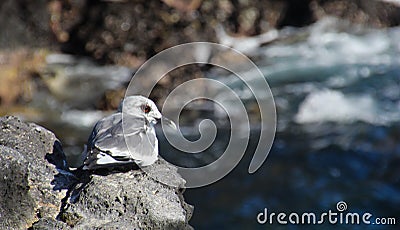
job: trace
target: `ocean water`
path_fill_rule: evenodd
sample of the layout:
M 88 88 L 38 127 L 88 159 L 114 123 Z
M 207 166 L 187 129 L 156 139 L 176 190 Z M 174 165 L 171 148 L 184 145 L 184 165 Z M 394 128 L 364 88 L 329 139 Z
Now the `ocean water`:
M 271 86 L 277 109 L 277 133 L 272 149 L 264 165 L 254 174 L 248 174 L 247 169 L 255 147 L 258 132 L 254 131 L 245 157 L 233 171 L 220 181 L 206 187 L 187 190 L 185 194 L 187 201 L 196 207 L 191 223 L 197 229 L 398 229 L 400 222 L 400 28 L 378 29 L 371 29 L 353 26 L 335 19 L 326 19 L 302 30 L 294 30 L 288 38 L 260 48 L 257 52 L 256 63 Z M 269 212 L 297 213 L 314 212 L 317 216 L 330 210 L 339 213 L 372 213 L 371 222 L 377 217 L 394 217 L 398 225 L 360 224 L 332 224 L 326 220 L 323 225 L 279 224 L 275 218 L 272 225 L 268 222 L 264 224 L 257 223 L 257 215 L 266 208 Z M 245 95 L 246 87 L 239 79 L 232 75 L 220 78 L 234 89 L 239 90 Z M 339 212 L 336 206 L 341 201 L 346 203 L 347 207 L 345 211 Z M 246 99 L 243 95 L 243 100 L 250 104 L 256 102 Z

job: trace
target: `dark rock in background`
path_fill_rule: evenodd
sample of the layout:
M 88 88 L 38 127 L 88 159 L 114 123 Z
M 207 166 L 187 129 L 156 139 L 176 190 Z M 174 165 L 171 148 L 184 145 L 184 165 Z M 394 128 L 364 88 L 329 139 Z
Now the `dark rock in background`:
M 44 0 L 33 1 L 21 0 L 9 0 L 0 2 L 0 26 L 1 30 L 0 43 L 0 49 L 9 49 L 11 50 L 22 46 L 27 47 L 31 47 L 56 46 L 56 40 L 49 27 L 50 15 L 47 7 L 48 1 Z
M 251 36 L 263 33 L 273 28 L 280 28 L 286 26 L 306 26 L 327 15 L 331 15 L 349 20 L 354 23 L 360 23 L 375 27 L 383 27 L 400 25 L 400 7 L 393 3 L 377 0 L 353 1 L 335 0 L 278 0 L 234 1 L 192 0 L 188 1 L 176 0 L 154 1 L 139 0 L 133 1 L 128 0 L 122 1 L 66 1 L 62 0 L 29 2 L 23 0 L 13 1 L 9 0 L 0 2 L 0 26 L 3 32 L 0 38 L 0 48 L 29 47 L 58 47 L 64 52 L 89 56 L 100 62 L 107 63 L 115 63 L 133 67 L 137 67 L 145 60 L 164 49 L 186 42 L 201 41 L 207 41 L 216 42 L 215 26 L 221 24 L 228 32 L 241 36 Z
M 93 2 L 89 1 L 82 7 L 80 2 L 78 7 L 74 2 L 63 4 L 63 11 L 74 12 L 78 15 L 85 15 L 84 17 L 72 18 L 67 15 L 59 19 L 59 23 L 71 39 L 61 45 L 63 51 L 76 54 L 88 54 L 100 62 L 124 64 L 130 66 L 135 66 L 157 53 L 165 49 L 185 42 L 204 41 L 217 42 L 215 31 L 215 26 L 222 24 L 227 30 L 239 35 L 250 36 L 264 32 L 276 26 L 285 3 L 278 1 L 215 1 L 209 0 L 203 1 L 188 10 L 182 7 L 185 3 L 181 1 L 166 1 L 167 5 L 161 1 L 145 1 L 104 2 Z
M 48 71 L 45 66 L 47 53 L 60 52 L 86 56 L 100 64 L 112 64 L 121 65 L 134 69 L 140 66 L 144 61 L 163 50 L 182 43 L 198 41 L 223 42 L 217 35 L 216 30 L 222 28 L 232 37 L 248 37 L 262 34 L 275 28 L 279 29 L 288 26 L 301 27 L 309 25 L 325 16 L 330 15 L 345 19 L 353 23 L 365 24 L 369 27 L 383 27 L 400 25 L 400 8 L 398 4 L 378 0 L 352 1 L 336 0 L 261 0 L 248 1 L 226 0 L 222 1 L 206 0 L 178 0 L 148 1 L 144 0 L 100 1 L 71 1 L 59 0 L 45 1 L 7 0 L 0 3 L 0 57 L 0 115 L 14 114 L 1 107 L 29 103 L 37 92 L 48 90 L 54 93 L 48 82 L 52 81 L 59 88 L 65 88 L 62 81 L 57 83 L 57 72 Z M 157 101 L 182 82 L 203 76 L 197 67 L 188 67 L 187 71 L 179 70 L 169 73 L 170 79 L 158 84 L 150 97 Z M 90 108 L 105 110 L 116 109 L 127 85 L 103 92 L 99 90 L 102 99 L 93 100 L 88 97 L 81 96 L 93 102 Z M 35 112 L 23 112 L 35 122 Z M 45 52 L 37 52 L 38 48 Z M 77 95 L 71 90 L 70 94 Z M 44 83 L 39 79 L 45 79 Z
M 294 0 L 266 1 L 262 0 L 252 1 L 225 1 L 201 0 L 184 1 L 180 0 L 156 1 L 99 1 L 73 2 L 61 4 L 61 16 L 58 23 L 65 33 L 69 35 L 69 40 L 63 41 L 62 50 L 77 54 L 87 54 L 102 62 L 108 62 L 134 66 L 142 62 L 162 50 L 186 42 L 203 41 L 218 42 L 214 29 L 219 23 L 230 33 L 239 36 L 251 36 L 263 33 L 273 28 L 280 28 L 286 26 L 293 26 L 297 27 L 306 26 L 327 15 L 331 15 L 347 19 L 351 22 L 365 24 L 376 27 L 394 26 L 400 24 L 400 8 L 390 3 L 374 0 L 361 1 L 323 0 Z
M 398 26 L 400 23 L 400 5 L 384 1 L 376 0 L 368 0 L 358 1 L 354 0 L 350 1 L 346 0 L 319 0 L 318 3 L 319 7 L 323 10 L 322 14 L 318 16 L 331 15 L 348 20 L 351 22 L 359 24 L 364 24 L 373 27 L 387 27 Z
M 0 229 L 8 228 L 19 229 L 29 228 L 34 229 L 67 229 L 74 227 L 81 229 L 131 229 L 135 228 L 146 229 L 191 229 L 188 224 L 193 208 L 183 200 L 183 191 L 182 187 L 185 182 L 173 167 L 168 165 L 162 160 L 151 166 L 148 175 L 140 170 L 135 170 L 125 173 L 116 173 L 105 176 L 95 175 L 88 175 L 88 184 L 80 184 L 78 197 L 78 188 L 64 187 L 72 184 L 68 180 L 69 176 L 75 178 L 72 172 L 64 174 L 62 170 L 68 171 L 62 149 L 54 134 L 38 125 L 25 123 L 14 117 L 1 117 L 0 122 L 0 188 Z M 168 178 L 176 187 L 167 186 L 154 179 L 158 177 Z M 69 201 L 71 190 L 74 197 L 74 203 Z

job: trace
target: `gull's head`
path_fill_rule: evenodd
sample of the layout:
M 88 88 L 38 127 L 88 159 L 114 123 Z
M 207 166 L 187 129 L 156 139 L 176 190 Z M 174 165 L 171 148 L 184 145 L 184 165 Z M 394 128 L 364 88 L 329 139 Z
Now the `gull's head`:
M 118 110 L 119 112 L 123 112 L 133 116 L 137 116 L 144 117 L 151 123 L 155 123 L 159 120 L 163 119 L 164 122 L 168 125 L 175 129 L 176 129 L 176 127 L 175 123 L 163 116 L 162 115 L 153 101 L 145 97 L 141 96 L 127 96 L 121 103 Z
M 130 115 L 144 117 L 151 122 L 154 122 L 162 118 L 162 115 L 153 101 L 145 97 L 141 96 L 127 96 L 121 103 L 118 110 L 120 112 L 124 111 L 123 112 Z

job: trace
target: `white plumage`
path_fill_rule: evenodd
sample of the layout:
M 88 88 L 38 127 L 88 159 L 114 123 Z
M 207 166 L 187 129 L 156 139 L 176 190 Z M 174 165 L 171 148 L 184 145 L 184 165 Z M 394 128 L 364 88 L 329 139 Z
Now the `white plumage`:
M 154 102 L 149 99 L 142 96 L 129 96 L 124 99 L 120 106 L 117 113 L 108 116 L 97 122 L 88 140 L 87 146 L 83 153 L 84 161 L 84 165 L 83 169 L 90 170 L 101 168 L 115 167 L 135 163 L 140 166 L 147 166 L 153 164 L 158 158 L 158 141 L 155 132 L 154 125 L 162 118 L 173 127 L 176 127 L 173 122 L 163 117 L 157 108 Z

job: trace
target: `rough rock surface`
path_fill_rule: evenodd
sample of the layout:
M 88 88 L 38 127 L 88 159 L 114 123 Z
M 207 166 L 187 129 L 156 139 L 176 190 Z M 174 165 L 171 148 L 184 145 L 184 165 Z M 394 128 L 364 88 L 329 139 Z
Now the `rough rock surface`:
M 8 228 L 15 229 L 21 229 L 31 227 L 33 223 L 42 218 L 55 218 L 58 214 L 61 203 L 61 199 L 65 196 L 65 192 L 58 192 L 53 190 L 51 182 L 55 173 L 57 172 L 55 166 L 48 163 L 45 158 L 46 153 L 51 153 L 53 150 L 53 145 L 56 139 L 53 133 L 41 127 L 34 124 L 27 124 L 20 121 L 14 117 L 4 117 L 0 119 L 0 225 L 0 229 Z
M 190 229 L 188 222 L 194 209 L 183 200 L 183 187 L 184 181 L 177 172 L 176 168 L 172 167 L 162 160 L 151 166 L 148 174 L 140 170 L 134 170 L 124 173 L 111 173 L 107 175 L 91 175 L 77 171 L 68 172 L 61 146 L 53 133 L 37 125 L 24 123 L 14 117 L 1 117 L 0 122 L 0 192 L 0 229 L 8 228 L 15 229 L 69 229 L 74 227 L 80 229 Z M 168 178 L 174 186 L 167 186 L 153 179 L 157 177 Z
M 142 171 L 138 170 L 133 170 L 126 173 L 116 173 L 105 176 L 93 175 L 91 180 L 81 192 L 76 204 L 68 202 L 64 211 L 62 211 L 60 218 L 70 225 L 84 228 L 87 227 L 99 229 L 131 229 L 135 228 L 140 229 L 190 229 L 187 222 L 191 216 L 192 208 L 183 201 L 182 190 L 181 190 L 161 184 Z M 161 168 L 161 174 L 165 173 L 169 177 L 172 175 L 176 177 L 178 183 L 182 183 L 183 179 L 176 173 L 176 169 L 168 168 L 166 164 L 159 160 L 153 167 L 156 168 Z

